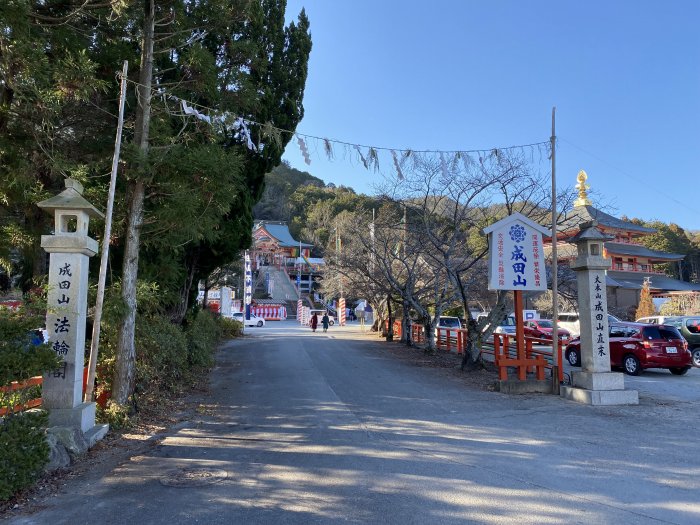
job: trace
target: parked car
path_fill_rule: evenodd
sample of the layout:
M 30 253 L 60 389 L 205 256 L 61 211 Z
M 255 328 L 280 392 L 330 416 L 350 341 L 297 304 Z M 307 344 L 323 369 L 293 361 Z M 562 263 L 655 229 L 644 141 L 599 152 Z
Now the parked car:
M 462 328 L 461 320 L 457 317 L 449 316 L 439 316 L 437 328 L 444 328 L 457 329 Z
M 700 316 L 680 316 L 678 317 L 671 318 L 664 324 L 667 324 L 676 327 L 688 343 L 692 356 L 693 363 L 696 367 L 700 367 Z
M 672 324 L 668 321 L 673 321 L 679 319 L 679 316 L 664 316 L 658 315 L 660 316 L 652 316 L 640 318 L 634 322 L 645 324 Z
M 660 368 L 669 369 L 673 375 L 684 375 L 691 367 L 692 359 L 687 342 L 675 327 L 668 325 L 648 325 L 636 323 L 616 322 L 609 325 L 609 347 L 611 367 L 621 367 L 628 375 L 639 375 L 643 369 L 652 368 Z M 567 345 L 565 352 L 565 357 L 572 366 L 581 366 L 580 338 L 576 338 Z
M 531 320 L 524 323 L 525 336 L 552 340 L 553 324 L 552 320 L 546 319 L 539 319 L 537 320 Z M 571 339 L 571 333 L 566 329 L 558 327 L 558 339 L 565 340 Z
M 243 326 L 252 326 L 263 327 L 265 324 L 265 319 L 258 317 L 252 313 L 250 315 L 250 319 L 246 320 L 243 312 L 234 312 L 233 315 L 233 319 L 245 325 Z
M 576 312 L 565 312 L 558 314 L 558 327 L 569 331 L 572 337 L 577 337 L 580 333 L 580 327 L 579 314 Z M 620 322 L 622 321 L 620 319 L 608 313 L 608 324 Z

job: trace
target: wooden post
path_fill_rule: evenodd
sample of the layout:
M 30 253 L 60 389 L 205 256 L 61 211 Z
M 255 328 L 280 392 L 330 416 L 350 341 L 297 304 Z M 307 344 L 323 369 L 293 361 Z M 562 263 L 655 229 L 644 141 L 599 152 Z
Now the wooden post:
M 521 360 L 526 358 L 525 342 L 524 337 L 523 306 L 523 292 L 519 290 L 514 290 L 514 305 L 516 321 L 516 339 L 517 359 Z M 519 365 L 518 370 L 518 378 L 521 380 L 525 380 L 525 368 Z
M 118 121 L 108 197 L 105 221 L 105 229 L 101 249 L 101 258 L 98 281 L 98 287 L 95 308 L 88 368 L 88 375 L 84 399 L 85 403 L 93 401 L 96 370 L 99 348 L 99 341 L 105 288 L 112 220 L 113 207 L 117 174 L 121 148 L 128 68 L 128 61 L 124 61 L 121 76 L 121 82 Z

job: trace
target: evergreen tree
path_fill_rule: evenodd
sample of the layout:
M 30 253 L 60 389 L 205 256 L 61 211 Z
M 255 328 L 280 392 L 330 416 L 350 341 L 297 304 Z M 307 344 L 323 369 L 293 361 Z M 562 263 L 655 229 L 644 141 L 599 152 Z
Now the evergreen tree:
M 653 303 L 650 291 L 650 283 L 649 279 L 645 279 L 641 290 L 639 302 L 636 312 L 636 319 L 639 319 L 643 317 L 647 317 L 655 315 L 656 311 L 655 307 Z

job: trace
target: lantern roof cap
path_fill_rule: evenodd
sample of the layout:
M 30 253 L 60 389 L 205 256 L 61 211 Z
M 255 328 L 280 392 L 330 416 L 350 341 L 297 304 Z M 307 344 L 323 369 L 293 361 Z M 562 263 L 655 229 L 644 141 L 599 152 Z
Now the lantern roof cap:
M 82 210 L 92 217 L 104 218 L 104 214 L 87 201 L 82 195 L 83 191 L 83 186 L 77 181 L 70 178 L 66 178 L 65 183 L 66 189 L 59 194 L 36 204 L 48 213 L 52 213 L 56 210 Z
M 575 243 L 582 240 L 589 241 L 599 241 L 603 242 L 609 240 L 614 239 L 614 236 L 608 235 L 602 232 L 597 228 L 598 222 L 596 221 L 590 221 L 579 224 L 580 231 L 568 242 Z

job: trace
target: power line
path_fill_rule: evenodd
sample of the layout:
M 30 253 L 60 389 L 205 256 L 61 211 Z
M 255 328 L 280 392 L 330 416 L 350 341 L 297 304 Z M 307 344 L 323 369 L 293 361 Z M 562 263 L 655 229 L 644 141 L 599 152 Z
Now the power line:
M 263 123 L 244 117 L 228 113 L 223 113 L 219 110 L 202 104 L 194 103 L 168 93 L 161 89 L 153 88 L 153 94 L 159 97 L 166 97 L 184 103 L 189 106 L 209 113 L 206 120 L 210 123 L 216 119 L 214 115 L 225 116 L 230 119 L 238 119 L 243 121 L 247 124 L 251 124 L 270 129 L 277 132 L 338 145 L 354 148 L 362 148 L 375 152 L 379 151 L 398 152 L 405 154 L 446 154 L 450 155 L 467 154 L 480 154 L 529 148 L 549 147 L 550 140 L 525 144 L 509 146 L 472 149 L 456 150 L 397 148 L 370 145 L 350 142 L 343 140 L 331 138 L 280 128 L 267 123 Z M 172 115 L 181 117 L 188 116 L 186 112 L 178 113 L 170 111 Z M 134 80 L 127 81 L 136 86 L 143 86 Z

